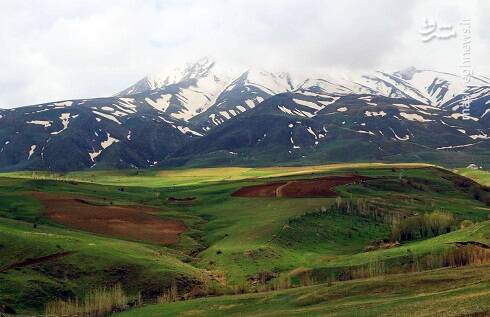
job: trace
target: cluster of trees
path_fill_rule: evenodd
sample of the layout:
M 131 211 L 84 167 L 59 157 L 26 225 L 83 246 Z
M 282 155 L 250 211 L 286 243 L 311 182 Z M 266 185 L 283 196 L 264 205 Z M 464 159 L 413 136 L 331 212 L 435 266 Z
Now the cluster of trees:
M 335 203 L 328 207 L 322 207 L 318 210 L 313 211 L 297 217 L 293 217 L 289 219 L 288 224 L 292 225 L 303 221 L 307 218 L 311 218 L 320 217 L 325 214 L 332 213 L 364 217 L 392 225 L 391 241 L 408 241 L 418 239 L 424 239 L 448 233 L 456 228 L 457 221 L 451 213 L 436 211 L 413 216 L 403 217 L 395 212 L 370 200 L 364 199 L 343 199 L 338 197 Z
M 307 218 L 311 218 L 320 217 L 325 214 L 332 213 L 364 217 L 392 225 L 391 241 L 406 241 L 418 239 L 424 239 L 451 232 L 456 227 L 456 221 L 453 215 L 449 213 L 438 211 L 403 218 L 398 214 L 388 210 L 384 207 L 365 199 L 345 199 L 337 198 L 336 203 L 328 207 L 323 207 L 318 210 L 310 212 L 298 217 L 293 217 L 289 219 L 288 224 L 292 225 L 303 221 Z
M 470 265 L 480 265 L 490 263 L 490 250 L 488 247 L 470 243 L 466 245 L 453 245 L 428 253 L 419 254 L 410 252 L 400 263 L 395 259 L 392 263 L 388 257 L 384 259 L 380 258 L 376 259 L 371 262 L 355 267 L 344 269 L 339 273 L 330 275 L 328 281 L 345 280 L 349 280 L 361 278 L 365 278 L 408 272 L 420 272 L 445 267 L 460 267 Z
M 393 224 L 392 235 L 392 240 L 401 241 L 405 241 L 417 239 L 423 239 L 447 233 L 451 231 L 455 224 L 455 220 L 452 214 L 436 211 L 437 212 L 427 213 L 421 215 L 409 217 L 398 221 Z
M 469 243 L 466 245 L 462 244 L 458 244 L 454 247 L 446 248 L 437 252 L 432 252 L 426 255 L 418 256 L 412 263 L 412 271 L 420 271 L 434 269 L 442 267 L 458 267 L 470 265 L 478 265 L 490 263 L 490 249 L 485 245 L 473 244 Z
M 336 202 L 328 207 L 324 206 L 314 211 L 308 212 L 303 215 L 289 218 L 288 223 L 289 225 L 296 224 L 307 218 L 311 218 L 320 217 L 325 214 L 331 213 L 336 214 L 349 215 L 363 217 L 390 224 L 394 221 L 395 214 L 384 207 L 374 203 L 373 201 L 366 199 L 342 199 L 341 197 L 337 197 Z

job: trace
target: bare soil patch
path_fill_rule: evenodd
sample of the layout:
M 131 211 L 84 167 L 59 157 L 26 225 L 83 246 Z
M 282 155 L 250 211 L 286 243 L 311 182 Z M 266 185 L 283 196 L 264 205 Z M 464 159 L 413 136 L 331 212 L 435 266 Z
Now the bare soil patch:
M 73 228 L 96 233 L 118 237 L 157 242 L 165 244 L 170 244 L 178 242 L 180 234 L 187 229 L 183 221 L 172 219 L 162 219 L 152 213 L 158 212 L 158 209 L 144 206 L 127 206 L 103 205 L 91 202 L 89 199 L 48 193 L 34 192 L 33 196 L 40 201 L 45 206 L 44 214 L 49 218 L 57 222 Z
M 67 251 L 66 252 L 62 252 L 56 253 L 41 257 L 35 258 L 29 258 L 23 261 L 14 263 L 7 266 L 3 268 L 0 268 L 0 272 L 4 272 L 12 269 L 24 267 L 29 266 L 34 266 L 45 262 L 52 261 L 65 257 L 75 252 Z
M 243 187 L 233 193 L 232 196 L 243 197 L 275 197 L 277 188 L 286 184 L 286 182 L 282 182 L 280 183 L 274 183 L 258 185 Z
M 348 175 L 344 176 L 332 176 L 310 179 L 296 180 L 285 182 L 278 182 L 253 186 L 243 187 L 233 193 L 232 196 L 241 197 L 290 197 L 297 198 L 320 197 L 334 197 L 338 195 L 334 188 L 338 186 L 366 181 L 366 180 L 370 178 L 357 175 Z
M 169 197 L 167 200 L 167 201 L 172 202 L 186 202 L 193 201 L 197 198 L 195 197 L 185 197 L 181 198 L 173 197 Z

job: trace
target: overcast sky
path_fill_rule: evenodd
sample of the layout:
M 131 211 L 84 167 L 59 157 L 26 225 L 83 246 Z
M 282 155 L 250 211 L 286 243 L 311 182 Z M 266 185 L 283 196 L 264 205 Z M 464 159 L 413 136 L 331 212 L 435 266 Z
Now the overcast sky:
M 488 56 L 490 49 L 490 1 L 462 1 L 440 0 L 434 1 L 354 0 L 295 0 L 224 0 L 218 1 L 192 0 L 71 0 L 67 1 L 51 0 L 0 0 L 0 107 L 7 108 L 56 100 L 108 96 L 122 90 L 147 74 L 156 72 L 166 65 L 193 60 L 203 56 L 211 56 L 224 63 L 240 66 L 254 66 L 271 70 L 282 70 L 297 73 L 362 73 L 377 70 L 395 71 L 410 66 L 433 69 L 460 74 L 463 34 L 459 23 L 464 19 L 471 19 L 471 63 L 476 74 L 490 75 Z M 434 20 L 440 26 L 450 23 L 457 35 L 448 39 L 436 38 L 423 43 L 421 33 L 425 19 Z M 433 33 L 444 38 L 443 30 Z

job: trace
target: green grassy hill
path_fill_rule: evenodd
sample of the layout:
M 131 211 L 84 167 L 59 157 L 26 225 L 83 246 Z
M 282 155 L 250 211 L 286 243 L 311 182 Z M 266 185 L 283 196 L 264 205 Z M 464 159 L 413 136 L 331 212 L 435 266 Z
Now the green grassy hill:
M 305 287 L 266 293 L 226 296 L 185 301 L 160 305 L 150 305 L 139 309 L 118 314 L 117 317 L 196 316 L 318 316 L 458 316 L 487 316 L 490 305 L 490 266 L 485 266 L 436 270 L 420 273 L 400 274 Z
M 490 186 L 490 172 L 486 170 L 465 168 L 463 169 L 458 169 L 454 171 L 464 176 L 472 179 L 484 185 L 489 186 Z
M 444 169 L 423 164 L 403 164 L 389 165 L 372 163 L 299 167 L 185 169 L 136 171 L 88 171 L 59 174 L 24 172 L 0 174 L 0 303 L 15 308 L 20 312 L 40 312 L 45 303 L 57 299 L 81 298 L 91 290 L 120 283 L 131 298 L 140 294 L 148 304 L 174 286 L 179 296 L 186 298 L 244 292 L 263 292 L 258 294 L 199 299 L 146 307 L 122 313 L 133 316 L 187 315 L 204 316 L 198 313 L 208 305 L 217 309 L 207 311 L 208 316 L 257 315 L 260 308 L 266 316 L 284 316 L 285 310 L 296 316 L 336 315 L 356 315 L 356 305 L 364 303 L 366 316 L 387 315 L 399 308 L 408 312 L 413 308 L 422 314 L 432 311 L 424 306 L 433 299 L 433 306 L 448 310 L 444 302 L 467 303 L 453 315 L 489 310 L 488 294 L 489 286 L 484 279 L 490 272 L 486 264 L 490 259 L 486 246 L 490 245 L 489 189 Z M 157 210 L 152 214 L 164 219 L 179 219 L 185 223 L 187 230 L 179 236 L 178 243 L 164 245 L 142 239 L 124 238 L 82 231 L 51 219 L 47 207 L 33 196 L 33 192 L 49 193 L 91 201 L 96 206 L 150 206 Z M 238 197 L 231 195 L 241 187 L 335 176 L 355 175 L 365 180 L 336 187 L 337 197 Z M 394 239 L 396 230 L 410 230 L 410 239 Z M 450 233 L 439 231 L 443 217 L 450 218 Z M 410 286 L 403 292 L 395 286 L 402 281 L 410 281 Z M 292 290 L 270 291 L 293 286 Z

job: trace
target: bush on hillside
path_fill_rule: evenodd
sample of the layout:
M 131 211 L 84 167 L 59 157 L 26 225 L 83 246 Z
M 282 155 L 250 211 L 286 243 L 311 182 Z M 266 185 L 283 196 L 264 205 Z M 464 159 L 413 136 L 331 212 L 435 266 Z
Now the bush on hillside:
M 462 229 L 467 228 L 473 225 L 473 222 L 470 220 L 463 220 L 460 224 L 460 228 Z
M 436 236 L 450 232 L 455 222 L 453 215 L 449 213 L 440 212 L 436 212 L 428 213 L 403 219 L 395 223 L 392 230 L 392 240 L 397 241 L 406 241 L 423 238 L 422 239 Z
M 45 316 L 91 316 L 98 317 L 105 316 L 115 311 L 123 310 L 127 306 L 128 298 L 123 290 L 121 285 L 119 284 L 106 289 L 106 287 L 93 290 L 88 293 L 82 301 L 78 299 L 58 300 L 47 303 L 45 307 Z

